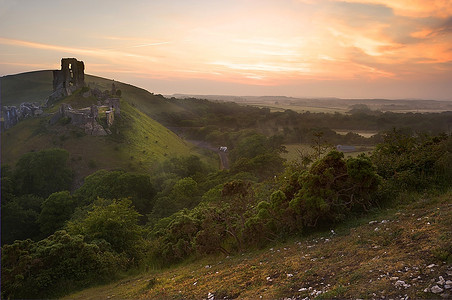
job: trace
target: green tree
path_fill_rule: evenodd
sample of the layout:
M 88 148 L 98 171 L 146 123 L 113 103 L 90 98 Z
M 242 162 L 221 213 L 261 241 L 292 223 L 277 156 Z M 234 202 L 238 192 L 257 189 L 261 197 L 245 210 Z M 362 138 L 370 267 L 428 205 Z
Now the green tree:
M 122 271 L 125 264 L 124 259 L 109 250 L 107 243 L 86 243 L 80 235 L 72 236 L 63 231 L 59 231 L 37 243 L 30 240 L 17 241 L 10 245 L 4 245 L 1 250 L 1 257 L 2 299 L 39 298 L 56 298 L 76 289 L 84 288 L 94 284 L 104 283 L 115 278 L 118 272 Z
M 360 156 L 357 158 L 350 158 L 345 162 L 343 153 L 332 151 L 313 164 L 308 172 L 304 172 L 299 179 L 303 186 L 290 202 L 290 206 L 296 213 L 300 221 L 302 226 L 314 227 L 320 224 L 330 224 L 344 219 L 347 214 L 352 210 L 358 207 L 362 210 L 365 210 L 371 206 L 371 194 L 377 190 L 380 180 L 369 158 L 365 156 Z
M 67 227 L 69 233 L 74 235 L 79 234 L 84 235 L 87 242 L 92 242 L 98 240 L 105 240 L 111 245 L 112 249 L 118 253 L 125 253 L 135 264 L 143 255 L 143 248 L 145 244 L 143 237 L 143 230 L 138 224 L 138 220 L 140 215 L 132 206 L 131 199 L 107 200 L 99 198 L 93 205 L 92 208 L 85 217 L 68 222 Z
M 11 243 L 16 240 L 20 240 L 30 238 L 35 239 L 40 235 L 38 223 L 38 219 L 40 212 L 43 199 L 34 195 L 22 195 L 1 203 L 2 216 L 1 221 L 1 235 L 2 245 L 6 243 Z
M 182 209 L 187 208 L 192 208 L 196 206 L 201 199 L 197 182 L 190 177 L 186 177 L 178 180 L 170 189 L 170 193 L 163 193 L 158 196 L 156 200 L 152 214 L 148 217 L 153 221 L 163 217 L 167 217 L 172 214 Z
M 17 193 L 21 195 L 28 194 L 34 194 L 44 198 L 55 192 L 69 189 L 72 182 L 72 173 L 68 166 L 68 160 L 69 154 L 66 150 L 60 149 L 50 149 L 37 152 L 33 152 L 25 154 L 18 161 L 14 170 L 14 180 Z
M 41 231 L 44 236 L 52 235 L 56 230 L 63 228 L 66 221 L 70 219 L 74 211 L 77 204 L 75 200 L 72 196 L 69 191 L 64 191 L 51 194 L 42 204 L 42 209 L 38 219 L 39 226 Z
M 143 174 L 132 173 L 121 171 L 114 171 L 100 170 L 86 177 L 83 186 L 76 191 L 76 195 L 85 200 L 85 204 L 91 203 L 99 197 L 108 199 L 129 198 L 131 199 L 133 204 L 139 213 L 146 214 L 152 210 L 154 203 L 155 189 L 150 180 L 149 175 Z
M 400 191 L 409 189 L 416 190 L 422 190 L 434 186 L 449 186 L 452 178 L 452 137 L 444 134 L 436 136 L 423 135 L 415 136 L 406 131 L 393 129 L 385 134 L 383 143 L 379 144 L 372 155 L 372 160 L 377 167 L 377 171 L 386 181 L 386 183 L 392 191 Z

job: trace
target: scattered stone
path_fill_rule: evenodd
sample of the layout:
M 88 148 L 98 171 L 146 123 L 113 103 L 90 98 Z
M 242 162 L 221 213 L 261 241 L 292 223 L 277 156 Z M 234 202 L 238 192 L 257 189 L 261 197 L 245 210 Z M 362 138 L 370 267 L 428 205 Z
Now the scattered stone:
M 436 283 L 440 285 L 444 285 L 446 283 L 445 279 L 441 276 L 439 276 L 439 281 Z
M 399 280 L 395 283 L 395 287 L 399 288 L 403 288 L 401 287 L 405 288 L 405 289 L 410 287 L 411 285 L 404 282 L 406 281 Z
M 428 268 L 432 268 L 436 266 L 435 264 L 431 264 L 426 267 Z
M 209 292 L 207 296 L 207 300 L 214 300 L 215 298 L 214 294 Z
M 197 282 L 194 282 L 193 284 L 194 286 L 197 285 Z
M 448 280 L 444 283 L 447 285 L 452 285 L 452 281 L 450 280 Z
M 289 273 L 287 274 L 287 278 L 289 278 L 293 277 L 293 274 Z
M 370 225 L 377 223 L 379 222 L 377 221 L 370 221 L 369 224 Z
M 390 279 L 391 281 L 395 281 L 399 279 L 399 277 L 391 277 Z
M 301 288 L 297 291 L 302 292 L 309 290 L 306 288 Z
M 444 290 L 437 285 L 436 285 L 431 288 L 431 292 L 437 294 L 443 292 Z

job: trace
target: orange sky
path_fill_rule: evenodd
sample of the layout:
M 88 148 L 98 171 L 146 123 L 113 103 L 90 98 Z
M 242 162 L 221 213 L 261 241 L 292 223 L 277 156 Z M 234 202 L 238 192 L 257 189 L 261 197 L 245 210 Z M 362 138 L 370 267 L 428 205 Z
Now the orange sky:
M 0 0 L 0 75 L 43 69 L 57 69 L 61 57 L 75 57 L 86 62 L 86 73 L 107 77 L 137 85 L 156 93 L 170 94 L 175 93 L 253 95 L 283 95 L 303 97 L 402 98 L 452 99 L 452 1 L 446 0 L 239 0 L 219 1 L 215 0 L 153 1 L 52 1 Z

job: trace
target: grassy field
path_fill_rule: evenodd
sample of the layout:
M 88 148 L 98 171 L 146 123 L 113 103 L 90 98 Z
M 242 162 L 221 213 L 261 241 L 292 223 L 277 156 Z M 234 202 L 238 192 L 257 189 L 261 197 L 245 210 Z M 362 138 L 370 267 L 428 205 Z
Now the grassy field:
M 439 196 L 424 195 L 413 197 L 405 196 L 405 204 L 393 209 L 381 210 L 366 217 L 351 220 L 331 231 L 319 232 L 306 237 L 302 237 L 261 250 L 229 256 L 208 256 L 164 270 L 156 270 L 129 277 L 109 285 L 92 288 L 66 297 L 65 299 L 206 299 L 210 296 L 216 299 L 281 299 L 286 297 L 318 299 L 345 298 L 394 298 L 427 299 L 442 298 L 439 294 L 432 294 L 431 289 L 442 276 L 446 280 L 452 280 L 452 267 L 450 259 L 450 250 L 452 246 L 452 192 Z M 449 261 L 445 261 L 449 252 Z

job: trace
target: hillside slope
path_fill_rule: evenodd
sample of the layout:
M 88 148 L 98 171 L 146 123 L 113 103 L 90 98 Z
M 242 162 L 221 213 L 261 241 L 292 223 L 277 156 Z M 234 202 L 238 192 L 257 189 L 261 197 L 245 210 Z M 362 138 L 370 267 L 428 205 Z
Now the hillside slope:
M 49 148 L 64 148 L 70 153 L 70 166 L 75 172 L 76 178 L 80 179 L 99 169 L 123 169 L 133 171 L 151 171 L 155 163 L 163 160 L 168 157 L 186 155 L 196 152 L 194 146 L 182 140 L 172 132 L 127 103 L 125 100 L 121 102 L 121 117 L 120 124 L 116 126 L 120 134 L 114 134 L 107 136 L 93 136 L 85 134 L 83 130 L 72 125 L 59 123 L 54 125 L 47 124 L 50 117 L 29 118 L 1 134 L 3 141 L 1 146 L 2 154 L 2 164 L 14 165 L 20 156 L 28 152 L 41 150 Z
M 362 219 L 352 221 L 330 232 L 321 233 L 306 238 L 302 238 L 271 248 L 229 257 L 207 257 L 162 271 L 152 271 L 140 276 L 130 277 L 112 284 L 82 291 L 65 298 L 68 299 L 236 299 L 280 299 L 289 297 L 293 299 L 368 298 L 391 298 L 395 299 L 410 298 L 448 298 L 452 293 L 451 287 L 452 273 L 451 257 L 446 259 L 452 245 L 452 193 L 440 196 L 423 198 L 397 209 L 386 210 Z
M 150 117 L 151 112 L 163 111 L 172 108 L 162 98 L 142 89 L 126 84 L 115 82 L 116 87 L 122 91 L 121 104 L 121 118 L 117 120 L 112 136 L 94 136 L 86 135 L 83 130 L 72 125 L 59 123 L 52 125 L 48 123 L 52 113 L 58 110 L 61 103 L 71 104 L 73 108 L 80 108 L 87 107 L 98 101 L 93 97 L 85 98 L 81 96 L 80 91 L 62 100 L 45 110 L 44 116 L 26 119 L 20 122 L 15 126 L 2 133 L 1 156 L 2 164 L 9 164 L 13 167 L 22 154 L 32 151 L 37 151 L 49 148 L 63 148 L 70 152 L 70 166 L 75 171 L 76 187 L 81 179 L 99 169 L 122 169 L 130 171 L 151 172 L 157 163 L 173 156 L 184 156 L 192 154 L 197 154 L 203 156 L 195 146 L 184 141 L 171 131 Z M 37 101 L 42 103 L 52 85 L 52 71 L 47 71 L 34 72 L 2 77 L 2 101 L 6 99 L 8 105 L 17 105 L 24 101 Z M 112 80 L 87 75 L 85 79 L 89 87 L 105 90 L 111 90 Z M 204 157 L 207 162 L 217 166 L 218 162 L 214 158 Z

